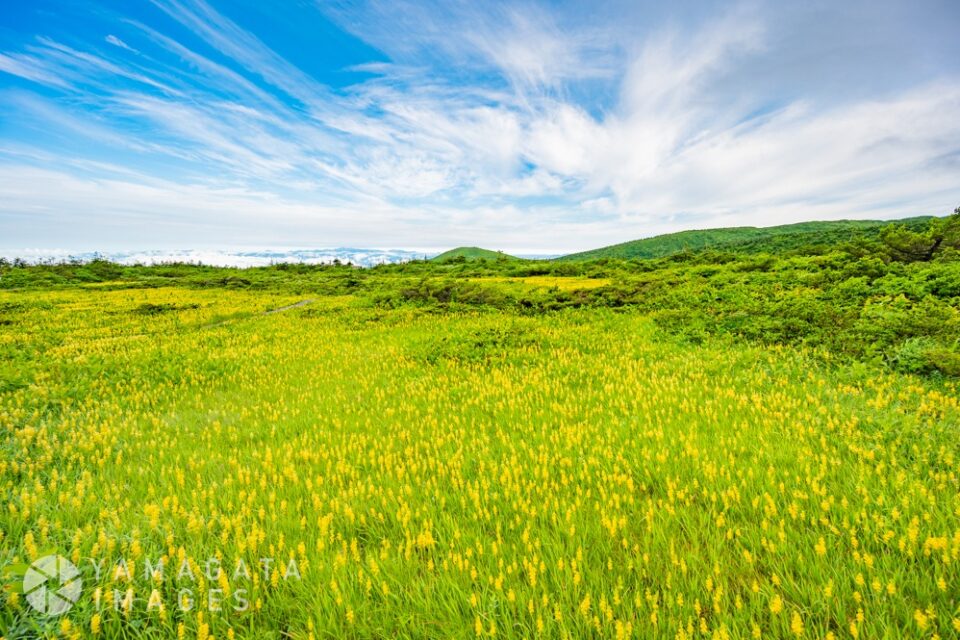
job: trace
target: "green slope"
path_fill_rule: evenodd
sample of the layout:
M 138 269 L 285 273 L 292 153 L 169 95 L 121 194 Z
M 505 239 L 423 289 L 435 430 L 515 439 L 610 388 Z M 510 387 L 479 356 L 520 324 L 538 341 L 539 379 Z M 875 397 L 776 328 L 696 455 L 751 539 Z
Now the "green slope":
M 825 221 L 808 222 L 768 227 L 736 227 L 685 231 L 651 237 L 564 256 L 558 260 L 587 260 L 603 258 L 657 258 L 684 251 L 695 251 L 707 249 L 727 250 L 749 253 L 794 251 L 817 246 L 832 245 L 857 239 L 876 238 L 884 226 L 893 223 L 899 223 L 911 228 L 924 226 L 930 217 L 926 216 L 891 221 L 857 220 Z
M 517 258 L 504 253 L 476 247 L 460 247 L 446 251 L 431 259 L 438 262 L 448 261 L 460 258 L 470 261 L 481 259 L 494 260 L 502 258 L 513 260 Z

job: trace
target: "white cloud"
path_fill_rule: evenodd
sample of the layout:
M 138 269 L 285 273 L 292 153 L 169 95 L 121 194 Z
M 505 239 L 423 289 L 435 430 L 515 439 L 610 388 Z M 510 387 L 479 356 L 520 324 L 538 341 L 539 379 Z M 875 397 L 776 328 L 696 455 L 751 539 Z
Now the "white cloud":
M 269 83 L 309 106 L 319 107 L 328 93 L 325 88 L 295 66 L 291 64 L 268 47 L 258 38 L 218 12 L 204 0 L 152 0 L 155 5 L 181 23 L 206 39 L 209 44 L 243 65 Z
M 148 25 L 125 21 L 132 34 L 106 36 L 109 52 L 41 37 L 21 51 L 0 53 L 0 69 L 70 97 L 0 93 L 6 116 L 27 130 L 82 139 L 91 156 L 50 161 L 50 148 L 0 152 L 0 223 L 11 234 L 42 236 L 59 228 L 92 229 L 129 238 L 135 225 L 165 228 L 168 240 L 190 228 L 190 236 L 233 242 L 253 237 L 284 242 L 310 234 L 337 238 L 336 244 L 433 247 L 466 243 L 545 252 L 580 249 L 692 225 L 767 224 L 815 218 L 882 217 L 951 211 L 960 193 L 960 78 L 950 75 L 871 98 L 831 102 L 818 95 L 800 99 L 766 94 L 763 87 L 729 82 L 745 65 L 772 55 L 775 46 L 761 12 L 741 8 L 715 20 L 638 31 L 634 21 L 620 25 L 573 18 L 531 3 L 494 6 L 370 3 L 359 13 L 324 7 L 362 39 L 384 51 L 392 60 L 363 66 L 374 78 L 337 91 L 325 86 L 203 0 L 153 0 L 159 8 L 214 48 L 225 60 L 214 61 Z M 111 169 L 129 160 L 137 170 L 127 176 Z M 125 160 L 98 161 L 116 154 Z
M 114 35 L 110 34 L 105 37 L 105 41 L 110 44 L 117 47 L 124 49 L 133 53 L 140 53 L 136 50 L 128 45 L 122 40 Z
M 18 54 L 6 54 L 0 53 L 0 71 L 42 84 L 58 88 L 69 89 L 71 85 L 66 78 L 52 70 L 40 60 L 33 56 Z

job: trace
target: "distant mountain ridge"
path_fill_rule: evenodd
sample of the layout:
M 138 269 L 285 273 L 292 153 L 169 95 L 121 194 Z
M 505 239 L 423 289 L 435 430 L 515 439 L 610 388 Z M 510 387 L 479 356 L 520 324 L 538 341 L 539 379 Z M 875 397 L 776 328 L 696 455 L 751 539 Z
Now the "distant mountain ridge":
M 766 227 L 734 227 L 684 231 L 645 238 L 562 256 L 557 260 L 568 261 L 578 261 L 605 258 L 629 259 L 634 258 L 658 258 L 685 251 L 695 251 L 708 249 L 723 250 L 736 250 L 741 252 L 778 251 L 789 251 L 805 246 L 835 244 L 861 238 L 876 238 L 884 226 L 895 223 L 904 225 L 910 228 L 924 227 L 933 216 L 921 216 L 889 221 L 863 220 L 816 221 Z

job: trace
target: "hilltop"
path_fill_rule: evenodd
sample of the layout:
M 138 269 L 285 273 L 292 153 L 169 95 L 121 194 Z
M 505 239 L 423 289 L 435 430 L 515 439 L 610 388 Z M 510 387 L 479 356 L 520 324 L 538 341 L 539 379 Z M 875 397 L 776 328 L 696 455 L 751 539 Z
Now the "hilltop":
M 816 221 L 766 227 L 738 227 L 683 231 L 646 238 L 563 256 L 557 260 L 590 260 L 604 258 L 659 258 L 683 251 L 696 251 L 708 249 L 727 250 L 749 253 L 764 252 L 784 252 L 817 246 L 830 246 L 858 239 L 876 239 L 883 227 L 892 223 L 899 223 L 911 229 L 923 228 L 931 218 L 924 216 L 891 221 L 861 220 Z
M 516 258 L 505 253 L 476 247 L 459 247 L 447 251 L 431 259 L 434 261 L 441 262 L 453 260 L 461 258 L 467 261 L 471 261 L 480 259 L 493 260 L 504 259 L 515 260 Z

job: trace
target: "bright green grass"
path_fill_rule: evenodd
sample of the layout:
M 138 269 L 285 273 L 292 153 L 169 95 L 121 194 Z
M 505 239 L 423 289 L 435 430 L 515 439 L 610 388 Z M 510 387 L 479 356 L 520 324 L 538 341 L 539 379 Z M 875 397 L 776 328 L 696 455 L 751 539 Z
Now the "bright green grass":
M 261 312 L 295 302 L 296 296 L 169 288 L 141 290 L 0 293 L 0 303 L 24 305 L 15 331 L 0 333 L 5 362 L 17 362 L 19 382 L 0 395 L 2 510 L 0 517 L 0 561 L 12 566 L 53 550 L 77 562 L 85 574 L 82 598 L 62 619 L 43 618 L 10 589 L 1 597 L 0 634 L 8 638 L 42 635 L 129 637 L 303 638 L 316 637 L 753 637 L 952 637 L 957 634 L 960 529 L 958 400 L 917 379 L 862 368 L 823 370 L 801 352 L 711 341 L 696 347 L 667 342 L 644 316 L 594 309 L 526 317 L 496 312 L 463 313 L 372 309 L 344 295 L 274 315 Z M 256 570 L 257 558 L 272 557 L 282 568 L 293 558 L 302 577 L 178 581 L 181 559 L 200 565 L 213 555 L 232 571 L 238 557 Z M 87 557 L 132 562 L 135 580 L 93 575 Z M 144 560 L 168 560 L 163 580 L 143 580 Z M 114 610 L 111 589 L 122 595 L 134 589 L 130 610 Z M 177 610 L 178 588 L 191 588 L 193 610 Z M 212 590 L 222 589 L 223 612 L 206 611 Z M 251 606 L 240 613 L 229 606 L 240 588 Z M 147 607 L 153 589 L 165 608 Z

